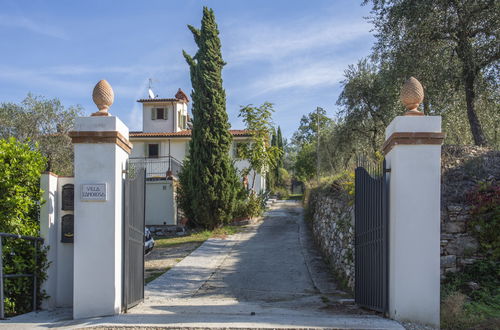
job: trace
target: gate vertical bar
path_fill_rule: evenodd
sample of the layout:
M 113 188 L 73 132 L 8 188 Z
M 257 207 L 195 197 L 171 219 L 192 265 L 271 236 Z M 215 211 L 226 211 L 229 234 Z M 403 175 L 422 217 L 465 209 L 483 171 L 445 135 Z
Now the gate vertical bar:
M 34 243 L 34 260 L 33 279 L 33 311 L 36 311 L 37 309 L 37 262 L 38 264 L 37 255 L 38 242 L 35 238 Z

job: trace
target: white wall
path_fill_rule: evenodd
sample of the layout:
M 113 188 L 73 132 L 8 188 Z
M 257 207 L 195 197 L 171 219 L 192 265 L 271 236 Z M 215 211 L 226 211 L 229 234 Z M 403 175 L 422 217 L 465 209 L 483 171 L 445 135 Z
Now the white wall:
M 176 205 L 174 201 L 173 181 L 165 180 L 166 181 L 150 182 L 146 183 L 146 225 L 176 225 L 177 223 Z
M 75 163 L 75 227 L 74 250 L 74 280 L 73 315 L 75 319 L 116 314 L 121 312 L 122 286 L 122 232 L 123 186 L 125 163 L 129 155 L 115 143 L 79 143 L 74 145 Z M 128 139 L 128 128 L 116 117 L 81 117 L 76 120 L 75 131 L 118 131 Z M 97 183 L 107 183 L 107 201 L 84 202 L 80 198 L 82 184 L 94 184 Z
M 147 144 L 159 144 L 159 157 L 169 156 L 169 143 L 167 138 L 161 139 L 133 139 L 132 137 L 131 141 L 134 147 L 130 156 L 131 158 L 136 157 L 147 157 Z M 189 138 L 170 138 L 170 152 L 171 156 L 177 159 L 182 162 L 186 156 L 187 144 L 189 142 Z
M 157 104 L 143 103 L 143 132 L 172 132 L 176 131 L 176 126 L 174 106 L 173 102 L 170 102 L 166 104 Z M 152 108 L 165 108 L 168 115 L 167 120 L 160 120 L 162 119 L 152 120 L 151 114 Z
M 57 236 L 58 240 L 57 257 L 58 261 L 57 270 L 57 282 L 58 286 L 57 295 L 57 307 L 71 307 L 73 304 L 73 282 L 74 268 L 73 264 L 74 258 L 74 243 L 61 243 L 62 235 L 61 225 L 62 217 L 67 214 L 73 214 L 75 211 L 62 211 L 62 187 L 66 184 L 74 184 L 74 177 L 59 177 L 58 182 L 58 209 L 59 211 Z
M 43 301 L 42 308 L 50 310 L 56 308 L 57 282 L 57 247 L 58 243 L 57 238 L 57 227 L 56 220 L 57 216 L 56 212 L 57 206 L 57 176 L 53 175 L 51 174 L 42 174 L 40 183 L 40 187 L 43 191 L 43 195 L 42 197 L 45 202 L 41 207 L 40 212 L 40 234 L 44 241 L 44 245 L 49 247 L 47 258 L 49 263 L 49 267 L 47 270 L 47 279 L 42 285 L 42 289 L 46 291 L 49 296 L 49 298 Z
M 43 197 L 46 202 L 42 206 L 40 212 L 40 229 L 41 235 L 44 239 L 44 244 L 49 247 L 48 255 L 49 267 L 47 271 L 48 278 L 44 283 L 42 288 L 46 291 L 49 298 L 43 302 L 42 308 L 50 310 L 59 307 L 71 307 L 73 303 L 73 243 L 61 243 L 61 237 L 62 233 L 61 228 L 62 217 L 67 214 L 73 214 L 73 211 L 62 211 L 62 187 L 66 184 L 75 182 L 72 177 L 59 177 L 51 173 L 42 174 L 41 181 L 41 189 L 45 192 Z
M 403 321 L 408 320 L 439 327 L 440 293 L 440 167 L 441 146 L 421 144 L 413 145 L 397 144 L 386 156 L 387 164 L 390 169 L 389 252 L 389 313 L 392 318 Z M 394 132 L 440 132 L 441 117 L 408 117 L 397 117 L 388 127 L 386 131 L 387 139 Z
M 180 102 L 164 102 L 156 104 L 148 103 L 143 103 L 143 132 L 176 132 L 186 129 L 180 126 L 181 124 L 178 120 L 178 112 L 183 116 L 187 116 L 187 104 Z M 152 121 L 152 115 L 151 113 L 153 108 L 165 108 L 168 115 L 166 120 L 157 119 Z

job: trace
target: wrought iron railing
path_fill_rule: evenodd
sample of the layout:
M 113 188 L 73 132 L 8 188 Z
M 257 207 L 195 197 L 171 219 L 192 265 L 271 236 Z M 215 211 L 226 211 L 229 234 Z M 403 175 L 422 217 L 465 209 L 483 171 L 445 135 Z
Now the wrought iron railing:
M 37 270 L 36 268 L 38 263 L 37 252 L 39 243 L 43 243 L 43 239 L 39 237 L 17 235 L 13 234 L 5 233 L 0 233 L 0 319 L 5 319 L 4 300 L 4 279 L 8 278 L 33 277 L 33 311 L 37 311 Z M 34 263 L 35 267 L 32 274 L 4 274 L 3 267 L 3 238 L 9 238 L 29 240 L 33 241 L 34 249 Z
M 182 168 L 182 162 L 175 158 L 171 156 L 166 156 L 162 157 L 151 158 L 147 157 L 133 157 L 129 159 L 129 166 L 136 168 L 146 168 L 146 180 L 163 179 L 167 177 L 167 172 L 171 171 L 171 175 L 177 177 Z

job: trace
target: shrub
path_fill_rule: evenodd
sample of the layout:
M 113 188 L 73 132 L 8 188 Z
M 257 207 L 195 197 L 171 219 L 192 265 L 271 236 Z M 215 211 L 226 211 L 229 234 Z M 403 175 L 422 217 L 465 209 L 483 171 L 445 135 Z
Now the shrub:
M 234 214 L 234 218 L 254 218 L 263 214 L 264 208 L 265 203 L 263 195 L 254 193 L 254 192 L 245 190 L 239 194 L 239 199 L 237 200 L 236 207 Z
M 279 200 L 280 199 L 287 199 L 289 195 L 289 191 L 286 188 L 282 187 L 276 187 L 272 190 L 272 194 L 277 196 Z
M 442 309 L 441 313 L 442 321 L 442 327 L 448 329 L 455 329 L 468 328 L 486 322 L 497 322 L 497 327 L 500 319 L 500 262 L 491 260 L 480 260 L 471 265 L 467 265 L 462 272 L 452 273 L 448 273 L 441 286 L 442 296 Z
M 32 149 L 29 144 L 21 143 L 12 138 L 8 140 L 0 140 L 0 196 L 0 232 L 6 232 L 21 235 L 38 236 L 39 230 L 38 214 L 41 201 L 41 191 L 39 185 L 41 171 L 45 168 L 45 160 L 39 151 Z M 40 285 L 46 277 L 45 272 L 48 266 L 46 258 L 46 249 L 38 248 L 38 262 L 36 266 L 33 258 L 34 250 L 33 242 L 10 238 L 4 238 L 2 255 L 5 274 L 32 274 L 34 269 L 36 269 L 38 280 L 37 304 L 40 304 L 45 295 L 40 289 Z M 4 282 L 6 315 L 10 316 L 27 312 L 32 310 L 32 298 L 33 282 L 32 278 L 6 278 Z

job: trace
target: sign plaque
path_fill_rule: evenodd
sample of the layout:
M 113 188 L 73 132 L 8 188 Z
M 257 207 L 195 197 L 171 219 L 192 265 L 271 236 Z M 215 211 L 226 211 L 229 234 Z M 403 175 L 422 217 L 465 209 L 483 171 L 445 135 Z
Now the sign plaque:
M 82 184 L 81 187 L 81 201 L 106 201 L 107 199 L 107 193 L 106 184 L 104 183 L 100 183 L 98 184 Z

